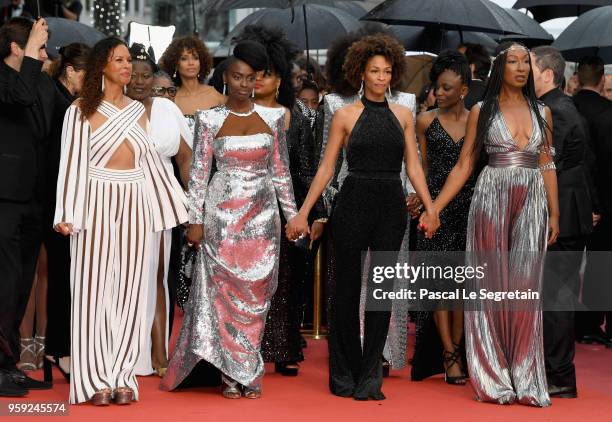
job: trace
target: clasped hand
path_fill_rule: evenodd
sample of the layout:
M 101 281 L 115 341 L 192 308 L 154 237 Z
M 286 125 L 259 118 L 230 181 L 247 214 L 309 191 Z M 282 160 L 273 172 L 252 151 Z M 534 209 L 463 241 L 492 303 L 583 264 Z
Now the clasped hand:
M 439 214 L 430 211 L 426 211 L 421 214 L 419 220 L 419 224 L 418 226 L 419 230 L 423 231 L 427 239 L 431 239 L 440 226 Z
M 307 218 L 298 214 L 290 219 L 287 223 L 285 228 L 287 237 L 290 241 L 294 241 L 298 239 L 309 235 L 310 231 L 308 223 Z

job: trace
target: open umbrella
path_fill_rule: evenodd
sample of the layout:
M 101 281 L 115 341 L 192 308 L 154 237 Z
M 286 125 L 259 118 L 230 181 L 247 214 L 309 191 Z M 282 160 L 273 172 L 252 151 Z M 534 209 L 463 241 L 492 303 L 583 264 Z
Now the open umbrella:
M 521 32 L 525 35 L 512 34 L 514 35 L 505 35 L 501 37 L 495 36 L 492 37 L 500 42 L 513 40 L 517 40 L 528 46 L 530 48 L 541 45 L 550 45 L 554 40 L 553 36 L 540 26 L 539 23 L 534 20 L 526 14 L 514 9 L 503 9 L 515 22 L 521 29 Z
M 60 48 L 71 43 L 78 42 L 83 43 L 89 46 L 93 46 L 98 41 L 106 37 L 106 35 L 94 28 L 76 21 L 60 18 L 50 17 L 46 19 L 50 34 L 47 44 L 46 50 L 48 55 L 52 58 L 58 57 Z
M 394 25 L 401 25 L 431 27 L 441 30 L 471 31 L 491 33 L 510 34 L 522 34 L 521 29 L 500 6 L 488 0 L 433 0 L 421 1 L 387 0 L 371 10 L 362 20 L 376 21 Z
M 586 12 L 598 7 L 612 5 L 612 0 L 519 0 L 514 4 L 513 9 L 526 9 L 530 11 L 537 22 L 543 22 L 552 19 L 564 17 L 570 17 L 579 16 Z
M 217 49 L 216 56 L 228 56 L 232 38 L 241 33 L 245 26 L 253 24 L 281 28 L 286 34 L 288 39 L 301 49 L 306 49 L 306 43 L 301 30 L 304 25 L 304 16 L 302 8 L 295 10 L 292 22 L 292 11 L 288 9 L 265 9 L 254 12 L 241 21 L 226 37 Z M 325 49 L 338 37 L 347 33 L 359 30 L 362 26 L 361 22 L 346 12 L 335 8 L 313 4 L 305 6 L 310 20 L 310 32 L 309 49 Z
M 576 62 L 585 56 L 598 56 L 602 58 L 606 64 L 612 63 L 612 24 L 612 6 L 606 6 L 584 13 L 579 17 L 562 32 L 552 45 L 562 53 L 566 60 Z
M 393 25 L 390 27 L 394 36 L 401 42 L 408 51 L 418 51 L 439 54 L 442 50 L 449 49 L 456 49 L 463 43 L 479 44 L 484 46 L 491 53 L 499 44 L 487 34 L 475 32 L 441 31 L 435 28 Z

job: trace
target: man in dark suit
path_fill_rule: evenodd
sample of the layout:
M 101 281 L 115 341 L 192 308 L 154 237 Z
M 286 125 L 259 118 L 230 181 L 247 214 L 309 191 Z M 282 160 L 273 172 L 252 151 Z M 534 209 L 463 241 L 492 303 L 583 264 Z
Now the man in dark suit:
M 560 87 L 563 81 L 565 66 L 565 61 L 557 49 L 547 46 L 534 48 L 531 54 L 536 94 L 551 110 L 553 125 L 553 146 L 555 150 L 554 160 L 557 174 L 558 192 L 560 215 L 560 233 L 556 243 L 550 246 L 544 273 L 544 311 L 543 316 L 544 346 L 549 393 L 554 397 L 577 398 L 575 367 L 574 363 L 575 347 L 574 310 L 578 303 L 579 285 L 579 273 L 587 238 L 592 230 L 592 203 L 589 181 L 584 165 L 586 152 L 588 151 L 586 122 L 580 118 L 572 100 L 561 91 Z
M 12 19 L 0 28 L 0 126 L 2 130 L 0 138 L 0 396 L 20 396 L 26 394 L 28 390 L 50 388 L 50 384 L 37 381 L 28 377 L 16 367 L 20 352 L 19 337 L 19 326 L 23 317 L 30 293 L 42 236 L 42 206 L 40 200 L 43 196 L 45 140 L 51 128 L 50 124 L 57 93 L 54 83 L 48 75 L 41 73 L 42 63 L 46 59 L 45 46 L 48 36 L 46 21 L 42 19 L 33 24 L 31 20 L 19 17 Z
M 472 80 L 470 84 L 468 93 L 464 100 L 465 107 L 469 110 L 477 103 L 483 99 L 486 91 L 486 82 L 491 66 L 491 59 L 485 48 L 481 45 L 474 44 L 470 44 L 466 46 L 464 54 L 468 60 L 472 73 Z
M 606 258 L 606 251 L 612 251 L 612 190 L 609 185 L 612 178 L 612 103 L 601 95 L 604 84 L 604 62 L 598 57 L 586 57 L 580 61 L 578 68 L 578 78 L 581 89 L 574 97 L 574 102 L 579 112 L 588 121 L 591 148 L 596 158 L 594 177 L 600 206 L 595 212 L 601 216 L 587 245 L 589 253 L 584 277 L 583 296 L 583 304 L 599 310 L 588 312 L 577 313 L 577 337 L 579 342 L 590 344 L 597 343 L 612 347 L 612 312 L 602 312 L 601 309 L 611 309 L 608 305 L 612 300 L 605 288 L 609 284 L 610 260 Z M 606 319 L 606 333 L 600 328 Z

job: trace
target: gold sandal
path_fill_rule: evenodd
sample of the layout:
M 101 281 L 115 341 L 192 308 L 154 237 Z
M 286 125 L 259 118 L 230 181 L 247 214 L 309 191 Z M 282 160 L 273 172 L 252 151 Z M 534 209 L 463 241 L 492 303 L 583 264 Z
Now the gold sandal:
M 127 387 L 119 387 L 114 389 L 114 400 L 115 404 L 122 405 L 126 405 L 131 403 L 134 399 L 134 392 L 131 388 Z
M 110 388 L 106 388 L 96 392 L 90 399 L 90 403 L 95 406 L 108 406 L 110 403 L 112 395 L 112 391 Z

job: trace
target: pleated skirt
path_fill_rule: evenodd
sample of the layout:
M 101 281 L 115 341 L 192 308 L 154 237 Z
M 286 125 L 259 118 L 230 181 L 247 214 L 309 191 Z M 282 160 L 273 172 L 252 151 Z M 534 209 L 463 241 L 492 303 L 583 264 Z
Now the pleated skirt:
M 72 299 L 71 322 L 71 366 L 70 403 L 79 403 L 87 401 L 98 391 L 105 388 L 129 387 L 134 389 L 136 401 L 138 396 L 135 368 L 145 333 L 144 322 L 149 267 L 146 260 L 152 228 L 149 205 L 147 200 L 143 169 L 123 170 L 113 170 L 90 167 L 87 203 L 87 216 L 86 229 L 79 232 L 71 239 L 71 287 Z

